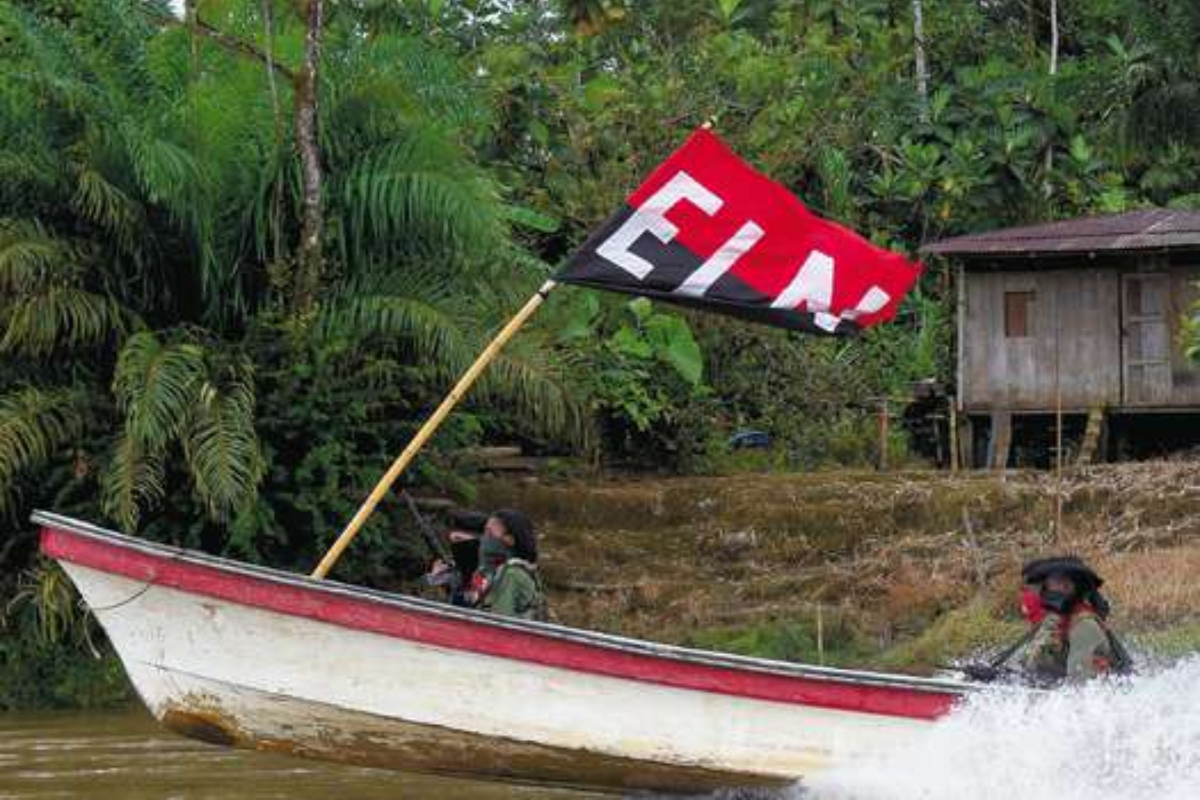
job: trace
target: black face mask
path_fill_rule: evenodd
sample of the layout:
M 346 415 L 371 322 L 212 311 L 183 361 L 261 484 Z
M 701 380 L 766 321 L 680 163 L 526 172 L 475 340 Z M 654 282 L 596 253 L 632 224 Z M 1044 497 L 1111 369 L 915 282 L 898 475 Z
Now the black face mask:
M 1076 601 L 1069 595 L 1061 592 L 1053 591 L 1044 591 L 1040 594 L 1043 607 L 1052 612 L 1060 614 L 1068 614 Z

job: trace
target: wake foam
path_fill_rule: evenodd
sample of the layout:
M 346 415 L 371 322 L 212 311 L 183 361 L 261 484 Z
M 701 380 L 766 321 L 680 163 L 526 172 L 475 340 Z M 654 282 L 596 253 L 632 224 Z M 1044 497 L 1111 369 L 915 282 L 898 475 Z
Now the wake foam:
M 978 694 L 907 749 L 880 760 L 848 766 L 808 779 L 803 789 L 782 796 L 812 800 L 1026 800 L 1037 797 L 1058 800 L 1197 800 L 1200 796 L 1200 659 L 1198 655 L 1152 674 L 1043 693 L 1003 687 Z

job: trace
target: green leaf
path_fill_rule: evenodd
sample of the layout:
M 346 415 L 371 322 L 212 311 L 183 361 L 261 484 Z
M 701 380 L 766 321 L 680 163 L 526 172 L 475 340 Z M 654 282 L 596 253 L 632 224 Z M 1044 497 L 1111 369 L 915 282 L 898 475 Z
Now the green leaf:
M 638 297 L 628 303 L 628 308 L 633 314 L 639 325 L 644 324 L 654 313 L 652 302 L 648 298 L 642 297 Z
M 1093 153 L 1083 136 L 1077 135 L 1070 140 L 1069 151 L 1072 159 L 1082 166 L 1086 166 L 1092 161 Z
M 600 75 L 587 82 L 584 87 L 584 106 L 590 111 L 595 112 L 603 110 L 605 106 L 614 101 L 621 95 L 622 91 L 619 81 L 611 75 Z
M 0 397 L 0 512 L 7 512 L 13 507 L 15 479 L 22 473 L 45 464 L 60 449 L 70 444 L 80 436 L 83 428 L 79 405 L 81 398 L 68 390 L 45 390 L 29 387 Z
M 529 130 L 530 134 L 534 140 L 539 146 L 544 148 L 549 146 L 550 140 L 550 132 L 547 126 L 538 119 L 532 119 L 529 124 Z
M 1167 207 L 1175 209 L 1192 210 L 1200 210 L 1200 193 L 1195 193 L 1177 196 L 1173 198 L 1167 203 Z
M 600 311 L 600 304 L 598 299 L 591 291 L 576 295 L 579 299 L 575 302 L 567 319 L 558 336 L 558 342 L 564 343 L 585 337 L 592 333 L 595 321 Z
M 694 387 L 700 384 L 703 374 L 703 357 L 699 346 L 693 336 L 690 328 L 683 318 L 666 315 L 657 315 L 646 324 L 647 334 L 654 346 L 658 357 L 673 367 L 679 375 Z
M 739 8 L 742 4 L 743 0 L 716 0 L 717 7 L 722 18 L 726 23 L 731 22 Z
M 617 353 L 640 359 L 651 359 L 654 354 L 654 347 L 647 341 L 633 328 L 623 325 L 610 339 L 610 344 Z
M 511 204 L 505 206 L 504 212 L 507 219 L 517 225 L 543 233 L 553 233 L 558 231 L 561 225 L 560 219 L 527 206 Z
M 934 91 L 930 99 L 930 115 L 933 120 L 939 120 L 949 105 L 952 98 L 952 94 L 950 90 L 944 86 Z

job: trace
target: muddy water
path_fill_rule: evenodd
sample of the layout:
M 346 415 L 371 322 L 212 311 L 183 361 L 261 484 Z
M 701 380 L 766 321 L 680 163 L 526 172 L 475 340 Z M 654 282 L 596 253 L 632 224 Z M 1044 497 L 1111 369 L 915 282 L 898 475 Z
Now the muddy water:
M 1200 790 L 1200 654 L 1171 665 L 1146 665 L 1144 673 L 1130 681 L 1094 683 L 1050 693 L 1000 687 L 979 694 L 924 736 L 897 752 L 813 776 L 805 791 L 795 788 L 776 793 L 729 792 L 706 796 L 707 800 L 1013 800 L 1017 798 L 1054 798 L 1058 800 L 1197 800 Z M 284 757 L 242 752 L 195 743 L 159 729 L 143 711 L 0 716 L 0 800 L 283 800 L 425 800 L 600 800 L 600 795 L 491 783 L 478 783 L 334 766 Z
M 1199 654 L 1175 664 L 1155 667 L 1147 662 L 1144 673 L 1130 681 L 1094 683 L 1050 693 L 1000 687 L 977 695 L 931 731 L 900 751 L 813 776 L 804 791 L 794 788 L 775 793 L 726 792 L 707 796 L 705 800 L 1010 800 L 1021 798 L 1054 798 L 1058 800 L 1197 800 L 1200 796 L 1200 664 Z M 0 800 L 329 800 L 600 800 L 601 795 L 490 783 L 479 783 L 352 768 L 202 745 L 159 729 L 141 709 L 106 714 L 0 715 Z
M 410 798 L 453 798 L 457 800 L 593 800 L 596 795 L 558 790 L 405 775 L 215 747 L 185 739 L 162 729 L 140 708 L 121 712 L 0 715 L 0 800 L 275 800 L 406 800 Z

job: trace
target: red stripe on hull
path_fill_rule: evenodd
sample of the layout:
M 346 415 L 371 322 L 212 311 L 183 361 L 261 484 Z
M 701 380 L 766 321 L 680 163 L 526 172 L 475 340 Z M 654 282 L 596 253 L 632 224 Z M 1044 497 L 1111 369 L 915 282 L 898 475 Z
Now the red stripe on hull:
M 347 597 L 315 587 L 300 587 L 227 571 L 215 567 L 142 552 L 48 526 L 42 530 L 41 547 L 46 555 L 106 572 L 243 605 L 434 646 L 582 672 L 681 688 L 778 702 L 864 713 L 930 720 L 946 715 L 958 698 L 953 694 L 767 673 L 692 662 L 565 640 L 534 631 L 520 631 Z

